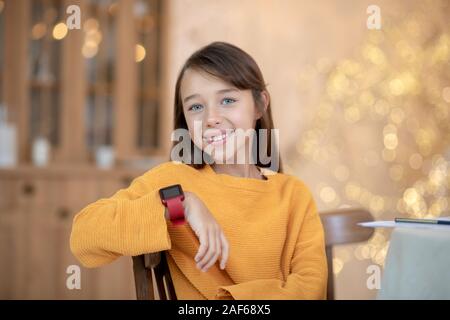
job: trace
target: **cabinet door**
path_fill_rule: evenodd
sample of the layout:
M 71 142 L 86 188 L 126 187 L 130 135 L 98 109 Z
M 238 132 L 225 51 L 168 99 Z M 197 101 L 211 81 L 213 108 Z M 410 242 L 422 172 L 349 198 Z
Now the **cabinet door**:
M 74 215 L 87 205 L 100 198 L 110 196 L 128 182 L 115 177 L 70 177 L 24 177 L 0 181 L 0 186 L 10 197 L 0 197 L 0 283 L 0 298 L 5 299 L 136 299 L 135 292 L 131 257 L 122 257 L 109 265 L 94 269 L 82 267 L 70 251 L 70 237 Z M 80 267 L 81 285 L 80 290 L 67 288 L 68 267 L 76 265 Z
M 15 238 L 18 232 L 15 220 L 18 220 L 19 211 L 16 208 L 17 199 L 15 191 L 18 189 L 18 183 L 17 179 L 11 178 L 0 179 L 0 257 L 0 299 L 11 299 L 14 295 L 15 282 L 17 271 L 14 267 L 16 261 L 19 261 L 15 248 L 16 244 Z
M 124 256 L 119 258 L 114 262 L 108 265 L 101 267 L 95 278 L 98 298 L 103 299 L 136 299 L 132 263 L 131 257 Z M 123 187 L 124 182 L 129 180 L 124 181 L 122 177 L 115 176 L 113 177 L 106 177 L 98 182 L 99 193 L 100 197 L 110 197 L 117 191 Z
M 55 282 L 55 276 L 58 272 L 57 267 L 57 248 L 58 244 L 54 231 L 56 221 L 53 213 L 55 209 L 55 203 L 54 199 L 58 197 L 58 192 L 63 192 L 63 189 L 54 181 L 50 179 L 42 177 L 25 179 L 22 187 L 23 193 L 20 200 L 19 211 L 19 220 L 18 225 L 19 229 L 23 230 L 22 235 L 17 237 L 17 241 L 25 248 L 21 254 L 22 263 L 21 270 L 23 282 L 18 288 L 18 294 L 21 298 L 28 299 L 53 299 L 56 297 Z
M 12 272 L 11 263 L 13 259 L 13 253 L 11 249 L 13 242 L 13 230 L 11 225 L 12 207 L 11 199 L 12 192 L 11 183 L 12 179 L 1 179 L 0 182 L 0 256 L 2 257 L 0 260 L 0 299 L 7 299 L 11 296 L 12 286 L 11 276 Z
M 17 254 L 20 258 L 20 263 L 14 262 L 15 269 L 19 264 L 23 267 L 18 270 L 21 275 L 15 284 L 16 298 L 29 299 L 88 299 L 94 297 L 89 287 L 84 290 L 71 290 L 65 285 L 69 274 L 66 273 L 68 266 L 76 264 L 75 258 L 71 256 L 69 243 L 72 220 L 74 210 L 71 208 L 69 184 L 70 178 L 62 177 L 50 177 L 48 178 L 36 178 L 31 181 L 27 181 L 27 187 L 33 190 L 26 199 L 21 199 L 19 214 L 15 221 L 16 229 L 22 232 L 15 238 L 16 246 L 20 249 Z M 78 195 L 82 195 L 81 190 Z
M 57 276 L 60 272 L 58 265 L 58 253 L 59 245 L 55 229 L 56 223 L 54 213 L 54 208 L 48 207 L 34 207 L 28 214 L 28 221 L 30 233 L 28 237 L 27 267 L 26 271 L 27 275 L 26 294 L 26 298 L 33 299 L 56 299 L 56 288 Z
M 26 286 L 26 254 L 27 250 L 26 235 L 27 228 L 25 216 L 21 210 L 13 209 L 7 212 L 3 210 L 0 214 L 0 253 L 2 257 L 0 260 L 0 299 L 21 299 L 25 298 L 23 294 Z
M 31 275 L 28 271 L 32 263 L 30 259 L 30 245 L 32 241 L 30 216 L 33 210 L 33 202 L 35 194 L 35 184 L 28 179 L 20 178 L 2 179 L 1 182 L 3 189 L 9 196 L 7 200 L 2 202 L 0 213 L 0 253 L 2 257 L 0 265 L 0 280 L 2 284 L 0 288 L 0 292 L 1 296 L 7 299 L 25 299 L 29 298 L 28 289 L 30 283 Z M 8 205 L 4 206 L 5 202 Z
M 68 266 L 75 265 L 80 267 L 81 275 L 81 290 L 68 290 L 65 284 L 68 275 L 64 270 L 63 281 L 58 282 L 64 284 L 59 290 L 58 297 L 65 299 L 135 299 L 134 281 L 133 277 L 132 262 L 130 257 L 122 257 L 108 265 L 93 269 L 89 268 L 84 268 L 75 258 L 70 251 L 69 241 L 73 218 L 81 210 L 89 204 L 101 198 L 109 197 L 119 188 L 121 181 L 116 178 L 81 177 L 77 178 L 72 178 L 66 182 L 65 194 L 62 198 L 67 209 L 61 210 L 63 203 L 59 208 L 57 214 L 57 228 L 56 232 L 59 239 L 59 259 L 63 268 L 67 269 Z
M 44 206 L 44 195 L 43 191 L 45 187 L 41 181 L 37 181 L 28 177 L 24 177 L 19 180 L 19 187 L 17 211 L 14 221 L 16 231 L 14 250 L 16 257 L 13 267 L 15 271 L 14 297 L 18 299 L 32 299 L 29 288 L 33 284 L 33 280 L 36 276 L 34 266 L 34 262 L 31 255 L 32 249 L 30 245 L 35 241 L 32 230 L 33 214 L 38 205 Z

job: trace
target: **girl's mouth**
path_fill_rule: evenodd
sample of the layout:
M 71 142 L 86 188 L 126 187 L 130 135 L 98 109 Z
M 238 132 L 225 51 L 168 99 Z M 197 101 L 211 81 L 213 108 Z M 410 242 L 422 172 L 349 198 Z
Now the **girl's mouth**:
M 235 130 L 234 129 L 232 130 L 227 130 L 227 133 L 222 134 L 207 138 L 208 137 L 204 137 L 203 139 L 209 146 L 209 144 L 216 145 L 220 145 L 225 143 L 227 139 L 228 138 L 233 134 Z

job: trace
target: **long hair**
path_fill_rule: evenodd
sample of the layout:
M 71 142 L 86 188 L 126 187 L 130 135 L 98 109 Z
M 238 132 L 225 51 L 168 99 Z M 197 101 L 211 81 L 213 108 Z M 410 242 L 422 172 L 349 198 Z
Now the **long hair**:
M 263 115 L 255 123 L 257 154 L 256 164 L 261 167 L 270 167 L 272 162 L 265 164 L 260 162 L 259 155 L 259 149 L 260 145 L 259 136 L 260 129 L 265 129 L 266 134 L 266 155 L 271 158 L 273 155 L 271 154 L 272 146 L 277 154 L 274 156 L 279 156 L 279 151 L 275 141 L 271 140 L 271 131 L 274 127 L 271 112 L 270 97 L 269 104 L 264 112 L 264 101 L 260 93 L 267 88 L 262 74 L 258 66 L 252 57 L 247 53 L 241 49 L 231 44 L 224 42 L 213 42 L 208 45 L 199 49 L 190 56 L 183 66 L 178 76 L 175 89 L 175 95 L 174 130 L 179 129 L 188 129 L 187 123 L 184 115 L 181 95 L 180 91 L 181 81 L 187 68 L 199 71 L 203 71 L 228 83 L 241 90 L 251 90 L 255 105 Z M 199 169 L 205 166 L 203 159 L 203 151 L 198 148 L 191 139 L 191 159 L 194 159 L 194 152 L 201 152 L 202 158 L 201 164 L 185 163 L 195 168 Z M 282 172 L 281 159 L 278 159 L 278 172 Z M 172 143 L 175 147 L 176 142 Z

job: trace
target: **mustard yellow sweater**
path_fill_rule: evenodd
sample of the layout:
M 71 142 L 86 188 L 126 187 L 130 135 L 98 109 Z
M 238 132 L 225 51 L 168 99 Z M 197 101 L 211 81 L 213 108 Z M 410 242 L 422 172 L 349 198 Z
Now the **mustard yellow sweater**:
M 208 165 L 198 170 L 187 165 L 174 162 L 167 162 L 153 168 L 134 180 L 128 188 L 120 190 L 111 197 L 99 200 L 82 209 L 74 218 L 70 242 L 72 252 L 84 267 L 98 267 L 111 262 L 121 256 L 131 256 L 165 250 L 170 272 L 178 299 L 324 299 L 326 295 L 327 270 L 323 230 L 313 197 L 307 186 L 299 179 L 290 175 L 277 173 L 267 169 L 262 169 L 268 180 L 239 177 L 217 173 Z M 173 226 L 164 217 L 165 209 L 160 200 L 158 190 L 162 187 L 180 183 L 185 191 L 194 192 L 205 204 L 221 226 L 230 244 L 229 258 L 225 270 L 221 270 L 218 262 L 206 272 L 197 269 L 194 259 L 199 247 L 199 241 L 189 225 Z

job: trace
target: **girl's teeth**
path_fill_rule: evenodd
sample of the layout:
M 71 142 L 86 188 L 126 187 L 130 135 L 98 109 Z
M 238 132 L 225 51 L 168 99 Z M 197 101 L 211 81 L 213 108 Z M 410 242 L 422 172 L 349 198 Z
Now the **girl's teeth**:
M 227 135 L 228 134 L 224 134 L 219 136 L 214 136 L 214 137 L 209 139 L 209 142 L 215 142 L 223 140 Z M 230 134 L 233 132 L 228 133 Z
M 221 135 L 223 136 L 215 136 L 213 139 L 213 141 L 217 141 L 222 140 L 224 139 L 226 135 Z

